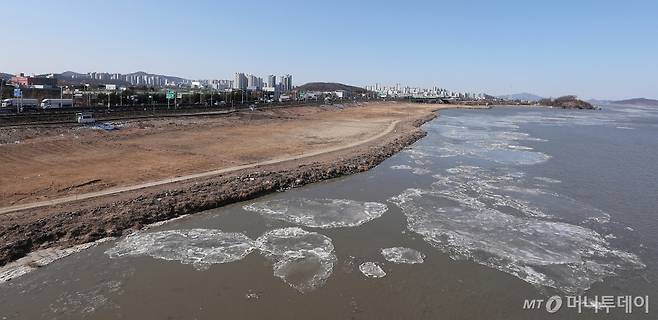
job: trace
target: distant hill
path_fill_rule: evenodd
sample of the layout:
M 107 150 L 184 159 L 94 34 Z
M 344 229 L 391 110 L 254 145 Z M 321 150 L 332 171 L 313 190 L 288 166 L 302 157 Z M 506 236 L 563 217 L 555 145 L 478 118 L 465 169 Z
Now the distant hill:
M 509 100 L 517 100 L 534 101 L 538 101 L 543 99 L 543 97 L 530 93 L 517 93 L 515 94 L 511 94 L 498 96 L 497 98 Z
M 5 80 L 10 80 L 13 75 L 5 73 L 0 73 L 0 79 Z
M 320 91 L 324 92 L 333 91 L 339 91 L 341 90 L 356 93 L 363 93 L 367 91 L 366 89 L 354 86 L 339 83 L 317 82 L 311 82 L 295 88 L 296 90 L 301 91 Z
M 66 71 L 58 75 L 61 77 L 68 78 L 78 78 L 86 76 L 86 74 L 83 74 L 71 71 Z
M 634 99 L 629 99 L 616 101 L 612 101 L 612 103 L 617 104 L 626 105 L 647 106 L 653 106 L 658 107 L 658 100 L 653 99 L 641 98 L 632 98 Z
M 565 96 L 554 99 L 549 98 L 540 100 L 539 103 L 540 105 L 549 106 L 566 109 L 596 109 L 591 103 L 578 99 L 576 96 L 570 95 L 569 96 Z

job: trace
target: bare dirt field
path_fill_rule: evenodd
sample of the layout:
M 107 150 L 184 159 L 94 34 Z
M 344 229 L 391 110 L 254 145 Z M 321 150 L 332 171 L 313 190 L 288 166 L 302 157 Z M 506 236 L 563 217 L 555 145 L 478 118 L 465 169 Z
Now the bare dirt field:
M 210 117 L 145 120 L 117 123 L 119 130 L 105 131 L 87 127 L 27 128 L 0 129 L 0 207 L 5 207 L 116 187 L 263 161 L 277 157 L 303 154 L 361 140 L 379 133 L 395 120 L 402 120 L 429 113 L 435 106 L 416 104 L 389 103 L 385 104 L 371 104 L 341 109 L 334 107 L 303 107 L 269 110 L 247 111 L 221 117 Z

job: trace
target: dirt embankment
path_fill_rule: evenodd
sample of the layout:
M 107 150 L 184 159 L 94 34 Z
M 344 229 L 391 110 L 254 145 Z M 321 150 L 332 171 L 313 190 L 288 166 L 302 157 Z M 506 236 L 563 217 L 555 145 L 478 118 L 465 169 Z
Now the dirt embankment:
M 110 236 L 120 236 L 127 230 L 139 229 L 148 224 L 237 202 L 319 181 L 368 170 L 419 139 L 426 134 L 418 126 L 436 116 L 426 110 L 410 115 L 387 117 L 398 121 L 394 130 L 380 139 L 350 148 L 301 159 L 266 165 L 215 176 L 127 192 L 115 195 L 95 198 L 87 201 L 66 203 L 55 206 L 12 212 L 0 215 L 0 266 L 19 258 L 34 250 L 57 246 L 65 247 L 88 242 Z M 363 138 L 363 133 L 350 134 L 350 141 Z M 381 130 L 381 125 L 373 127 Z M 318 124 L 311 120 L 310 125 Z M 269 151 L 266 156 L 272 155 Z

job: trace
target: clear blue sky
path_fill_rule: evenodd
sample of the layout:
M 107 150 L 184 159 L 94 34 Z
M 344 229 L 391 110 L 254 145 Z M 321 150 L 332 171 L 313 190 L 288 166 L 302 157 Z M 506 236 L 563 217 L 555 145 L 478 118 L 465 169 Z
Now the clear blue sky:
M 235 71 L 256 73 L 260 75 L 292 73 L 296 84 L 311 81 L 335 81 L 358 85 L 381 83 L 421 86 L 437 85 L 451 89 L 484 92 L 495 94 L 529 92 L 550 96 L 574 93 L 586 98 L 658 97 L 658 1 L 592 1 L 586 0 L 554 1 L 321 1 L 156 1 L 66 1 L 0 0 L 3 9 L 2 24 L 6 32 L 0 54 L 0 71 L 36 73 L 72 71 L 82 72 L 99 71 L 127 73 L 139 70 L 196 79 L 229 79 Z

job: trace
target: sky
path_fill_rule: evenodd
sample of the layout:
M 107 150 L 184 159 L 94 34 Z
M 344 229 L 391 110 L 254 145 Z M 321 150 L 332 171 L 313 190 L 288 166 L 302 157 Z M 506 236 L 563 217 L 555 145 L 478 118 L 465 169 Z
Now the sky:
M 5 37 L 0 50 L 0 73 L 56 73 L 64 71 L 126 73 L 137 71 L 178 76 L 193 79 L 232 79 L 234 72 L 254 73 L 264 77 L 269 74 L 293 74 L 295 85 L 313 81 L 340 82 L 360 86 L 378 83 L 428 87 L 437 86 L 453 90 L 499 94 L 530 92 L 546 97 L 575 94 L 583 98 L 616 99 L 636 97 L 658 98 L 658 0 L 632 1 L 581 0 L 491 1 L 371 1 L 367 0 L 301 1 L 244 1 L 158 0 L 68 1 L 0 0 Z

